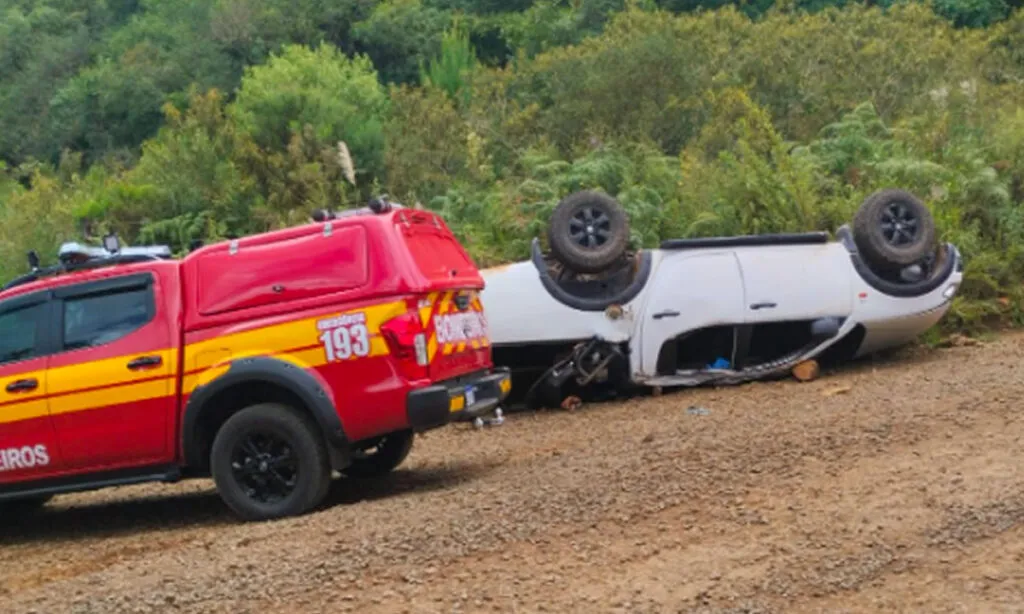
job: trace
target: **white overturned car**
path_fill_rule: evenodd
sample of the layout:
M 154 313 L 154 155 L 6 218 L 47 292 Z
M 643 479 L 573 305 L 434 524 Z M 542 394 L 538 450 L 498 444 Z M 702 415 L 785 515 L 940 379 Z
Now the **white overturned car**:
M 512 389 L 534 406 L 557 404 L 565 395 L 648 386 L 666 387 L 739 382 L 782 375 L 804 360 L 849 359 L 910 342 L 945 315 L 962 279 L 963 263 L 952 244 L 937 245 L 931 213 L 914 195 L 898 190 L 883 190 L 864 200 L 851 226 L 841 226 L 834 241 L 824 232 L 669 240 L 656 249 L 628 252 L 628 226 L 624 212 L 615 200 L 597 192 L 579 192 L 564 199 L 554 211 L 548 233 L 551 254 L 545 255 L 534 238 L 531 260 L 484 270 L 486 287 L 482 294 L 496 364 L 510 367 L 517 382 Z

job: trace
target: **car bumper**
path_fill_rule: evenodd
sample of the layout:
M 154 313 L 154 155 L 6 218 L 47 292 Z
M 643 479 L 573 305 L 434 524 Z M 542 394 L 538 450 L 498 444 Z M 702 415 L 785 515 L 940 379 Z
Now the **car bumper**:
M 488 372 L 473 374 L 465 377 L 443 382 L 409 392 L 407 400 L 407 416 L 411 429 L 419 432 L 443 426 L 449 423 L 470 420 L 493 411 L 507 398 L 511 389 L 511 377 L 508 368 L 496 368 Z
M 858 358 L 882 350 L 898 347 L 912 342 L 938 323 L 945 315 L 951 307 L 951 299 L 935 307 L 915 313 L 884 319 L 862 322 L 865 332 L 864 337 L 854 357 Z

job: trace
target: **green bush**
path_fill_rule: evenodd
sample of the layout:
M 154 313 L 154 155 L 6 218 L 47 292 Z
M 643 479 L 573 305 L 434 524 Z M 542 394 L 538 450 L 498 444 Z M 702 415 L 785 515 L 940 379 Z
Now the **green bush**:
M 324 44 L 315 49 L 302 46 L 289 46 L 265 64 L 248 69 L 233 105 L 232 114 L 242 131 L 251 136 L 257 145 L 269 151 L 279 151 L 288 148 L 295 137 L 309 132 L 316 144 L 334 146 L 339 141 L 345 141 L 359 165 L 358 174 L 372 176 L 379 174 L 382 166 L 384 141 L 383 128 L 388 106 L 388 97 L 369 58 L 363 56 L 347 57 L 331 44 Z

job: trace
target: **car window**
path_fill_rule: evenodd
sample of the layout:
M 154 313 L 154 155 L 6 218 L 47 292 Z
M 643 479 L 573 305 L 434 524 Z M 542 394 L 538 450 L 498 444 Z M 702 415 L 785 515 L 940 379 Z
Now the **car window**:
M 152 293 L 149 288 L 144 288 L 69 299 L 64 300 L 64 348 L 68 350 L 89 347 L 95 347 L 113 342 L 141 328 L 152 319 L 153 311 Z
M 37 324 L 44 310 L 44 305 L 38 304 L 0 314 L 0 364 L 10 363 L 35 357 L 40 355 L 37 339 L 38 328 Z

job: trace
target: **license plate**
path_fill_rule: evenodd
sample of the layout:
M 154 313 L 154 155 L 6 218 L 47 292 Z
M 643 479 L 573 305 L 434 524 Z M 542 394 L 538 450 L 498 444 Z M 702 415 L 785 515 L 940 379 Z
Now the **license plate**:
M 468 408 L 475 404 L 475 388 L 472 386 L 467 386 L 465 390 L 465 399 L 466 407 Z

